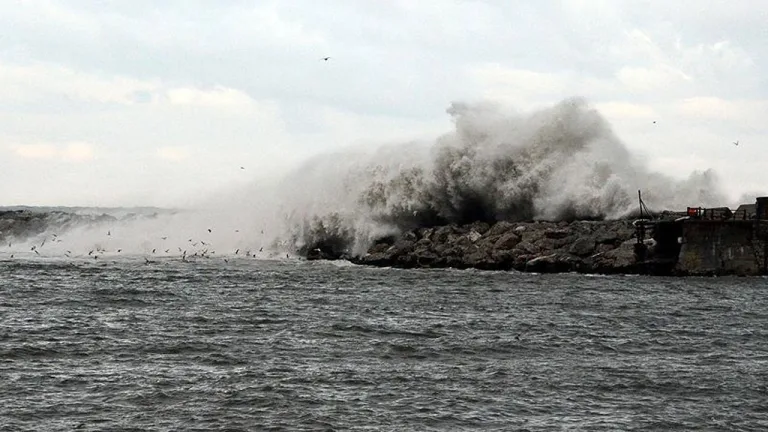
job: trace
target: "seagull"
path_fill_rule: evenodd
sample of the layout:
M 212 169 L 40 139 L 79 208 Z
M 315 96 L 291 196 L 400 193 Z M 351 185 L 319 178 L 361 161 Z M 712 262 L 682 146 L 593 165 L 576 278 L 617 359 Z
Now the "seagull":
M 732 143 L 735 144 L 733 145 L 738 146 L 739 145 L 739 141 L 738 140 Z
M 160 238 L 163 240 L 166 240 L 167 238 L 168 237 L 164 236 Z

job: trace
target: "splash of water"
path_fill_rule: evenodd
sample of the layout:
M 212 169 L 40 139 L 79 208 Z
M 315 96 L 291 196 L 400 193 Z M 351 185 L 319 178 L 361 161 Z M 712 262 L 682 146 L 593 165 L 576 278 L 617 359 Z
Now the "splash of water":
M 448 108 L 455 129 L 432 142 L 411 142 L 364 149 L 353 149 L 316 156 L 275 184 L 260 184 L 233 199 L 208 202 L 206 210 L 143 218 L 111 227 L 117 235 L 104 239 L 104 225 L 98 228 L 101 243 L 110 241 L 111 247 L 146 254 L 161 248 L 179 252 L 207 239 L 225 255 L 240 251 L 270 250 L 281 256 L 286 252 L 306 253 L 308 248 L 321 246 L 335 254 L 363 254 L 374 239 L 415 228 L 453 223 L 461 224 L 476 221 L 606 219 L 622 218 L 637 209 L 637 190 L 642 189 L 645 201 L 653 210 L 680 209 L 689 205 L 718 206 L 726 201 L 713 171 L 695 172 L 683 182 L 650 170 L 624 146 L 601 115 L 581 99 L 568 99 L 554 106 L 531 113 L 509 113 L 490 103 L 473 104 L 455 103 Z M 93 248 L 93 226 L 76 233 L 84 248 Z M 206 230 L 214 225 L 216 234 Z
M 678 209 L 691 205 L 716 206 L 726 202 L 713 171 L 694 172 L 685 182 L 652 172 L 630 153 L 600 114 L 581 99 L 568 99 L 554 106 L 529 114 L 509 114 L 491 104 L 471 105 L 454 102 L 448 110 L 456 129 L 431 143 L 413 143 L 385 146 L 368 153 L 323 155 L 312 160 L 287 179 L 282 186 L 285 196 L 304 212 L 293 211 L 286 226 L 293 230 L 291 241 L 299 247 L 321 244 L 334 250 L 345 248 L 355 255 L 363 252 L 374 238 L 418 227 L 455 223 L 536 220 L 611 219 L 624 217 L 637 210 L 637 189 L 643 189 L 645 200 L 653 210 Z

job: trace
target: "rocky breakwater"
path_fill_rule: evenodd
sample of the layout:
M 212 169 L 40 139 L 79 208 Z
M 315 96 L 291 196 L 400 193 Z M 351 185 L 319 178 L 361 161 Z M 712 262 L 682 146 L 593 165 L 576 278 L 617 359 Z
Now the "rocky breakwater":
M 530 272 L 572 272 L 614 274 L 619 273 L 642 273 L 644 267 L 635 254 L 635 230 L 630 220 L 608 221 L 540 222 L 499 222 L 492 224 L 478 222 L 465 226 L 453 225 L 413 230 L 399 236 L 381 239 L 374 244 L 364 256 L 352 258 L 353 262 L 366 265 L 408 268 L 433 268 L 448 267 L 464 269 L 471 268 L 494 270 L 514 270 Z

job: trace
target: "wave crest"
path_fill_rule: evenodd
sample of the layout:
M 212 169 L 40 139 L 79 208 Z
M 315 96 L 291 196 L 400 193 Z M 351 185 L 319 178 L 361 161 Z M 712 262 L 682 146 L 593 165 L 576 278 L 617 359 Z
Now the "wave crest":
M 582 99 L 574 98 L 532 113 L 507 113 L 492 103 L 469 104 L 454 102 L 447 110 L 456 128 L 431 143 L 417 142 L 383 146 L 371 152 L 353 151 L 322 155 L 311 160 L 286 179 L 280 188 L 291 204 L 286 226 L 296 247 L 305 249 L 312 244 L 356 254 L 363 253 L 374 238 L 416 228 L 455 223 L 536 220 L 614 219 L 626 216 L 637 209 L 637 189 L 642 189 L 647 203 L 656 210 L 679 208 L 692 204 L 712 206 L 724 203 L 724 196 L 717 186 L 717 178 L 712 171 L 694 172 L 686 181 L 679 181 L 647 169 L 615 135 L 606 120 Z

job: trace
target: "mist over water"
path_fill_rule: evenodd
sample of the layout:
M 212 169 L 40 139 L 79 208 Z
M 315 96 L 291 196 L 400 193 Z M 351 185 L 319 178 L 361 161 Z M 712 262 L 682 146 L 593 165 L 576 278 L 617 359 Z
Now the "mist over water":
M 363 253 L 374 239 L 409 229 L 453 223 L 535 220 L 608 219 L 624 217 L 637 209 L 637 190 L 642 190 L 645 203 L 653 210 L 682 209 L 689 205 L 720 206 L 727 202 L 713 171 L 693 172 L 684 182 L 651 170 L 627 149 L 604 118 L 584 100 L 576 98 L 530 113 L 509 112 L 491 103 L 470 104 L 454 102 L 447 110 L 455 128 L 432 142 L 410 142 L 344 150 L 315 156 L 282 178 L 269 183 L 259 182 L 245 189 L 208 199 L 196 210 L 132 219 L 128 222 L 80 229 L 75 235 L 83 249 L 99 247 L 141 254 L 169 250 L 168 254 L 207 250 L 229 255 L 239 250 L 284 256 L 318 242 L 355 254 Z M 103 237 L 107 228 L 115 234 Z

